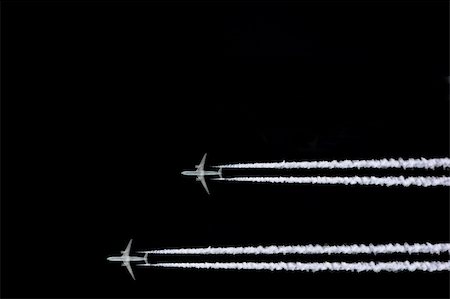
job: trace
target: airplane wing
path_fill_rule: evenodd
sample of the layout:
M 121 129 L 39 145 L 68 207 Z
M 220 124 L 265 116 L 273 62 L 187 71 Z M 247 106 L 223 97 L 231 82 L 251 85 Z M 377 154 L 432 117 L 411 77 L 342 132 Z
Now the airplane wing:
M 130 239 L 130 240 L 126 248 L 122 253 L 123 253 L 123 255 L 129 256 L 131 246 L 133 239 Z
M 197 170 L 203 170 L 204 168 L 205 161 L 206 159 L 207 153 L 205 153 L 201 161 L 197 166 Z
M 129 262 L 124 262 L 123 264 L 125 265 L 128 271 L 134 280 L 135 280 L 135 277 L 132 270 L 131 266 Z
M 204 176 L 199 176 L 198 179 L 202 184 L 209 196 L 210 193 L 207 186 L 206 182 L 204 178 Z

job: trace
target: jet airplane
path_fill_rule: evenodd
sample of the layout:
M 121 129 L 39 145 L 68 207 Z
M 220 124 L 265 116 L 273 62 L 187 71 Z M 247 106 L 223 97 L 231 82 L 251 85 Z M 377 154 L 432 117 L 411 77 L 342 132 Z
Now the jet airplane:
M 207 193 L 210 194 L 204 177 L 207 176 L 214 176 L 218 175 L 221 179 L 222 177 L 222 168 L 221 168 L 217 171 L 205 171 L 204 168 L 206 158 L 207 154 L 205 153 L 201 161 L 198 165 L 195 165 L 196 169 L 197 170 L 192 170 L 182 171 L 181 174 L 187 176 L 196 176 L 196 180 L 201 182 Z
M 145 253 L 144 257 L 130 256 L 130 251 L 131 245 L 133 240 L 131 239 L 128 244 L 128 245 L 124 251 L 121 251 L 122 255 L 120 256 L 116 256 L 108 257 L 107 260 L 110 261 L 115 261 L 122 262 L 122 266 L 125 266 L 134 280 L 135 280 L 135 276 L 134 275 L 131 267 L 130 262 L 134 262 L 143 261 L 147 264 L 147 254 L 149 253 Z

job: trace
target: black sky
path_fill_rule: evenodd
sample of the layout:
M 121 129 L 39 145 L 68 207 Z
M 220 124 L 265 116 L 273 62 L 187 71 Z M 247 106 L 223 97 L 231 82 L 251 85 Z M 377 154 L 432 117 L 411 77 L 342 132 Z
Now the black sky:
M 205 2 L 118 2 L 39 2 L 5 1 L 2 8 L 2 293 L 4 297 L 449 297 L 449 273 L 389 273 L 385 274 L 250 272 L 135 269 L 136 282 L 119 265 L 106 263 L 105 257 L 120 252 L 133 237 L 135 250 L 167 247 L 290 244 L 325 244 L 409 242 L 449 242 L 449 188 L 401 188 L 325 186 L 278 186 L 208 182 L 212 195 L 208 197 L 198 182 L 181 176 L 179 171 L 193 167 L 208 151 L 208 165 L 241 161 L 447 157 L 449 141 L 448 46 L 448 3 L 444 1 L 340 2 Z M 429 175 L 428 171 L 408 171 L 410 175 Z M 247 173 L 227 170 L 224 175 Z M 337 170 L 333 175 L 355 173 Z

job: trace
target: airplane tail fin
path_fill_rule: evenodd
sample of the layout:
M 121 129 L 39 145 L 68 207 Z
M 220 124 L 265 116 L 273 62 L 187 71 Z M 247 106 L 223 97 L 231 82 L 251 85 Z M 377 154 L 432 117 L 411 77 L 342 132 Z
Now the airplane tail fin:
M 223 167 L 219 168 L 218 174 L 220 178 L 224 178 L 222 176 L 222 168 Z

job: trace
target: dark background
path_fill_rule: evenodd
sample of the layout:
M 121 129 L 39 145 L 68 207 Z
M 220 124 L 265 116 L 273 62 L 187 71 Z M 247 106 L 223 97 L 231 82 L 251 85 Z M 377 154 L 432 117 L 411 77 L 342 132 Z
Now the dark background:
M 260 185 L 209 181 L 210 197 L 193 178 L 182 177 L 179 171 L 192 168 L 207 151 L 207 167 L 218 163 L 289 160 L 448 157 L 449 134 L 448 53 L 448 1 L 356 2 L 42 2 L 7 1 L 2 4 L 2 133 L 1 280 L 3 297 L 449 297 L 449 273 L 325 273 L 211 271 L 135 268 L 136 282 L 118 263 L 109 263 L 104 259 L 124 249 L 130 237 L 135 239 L 132 251 L 168 247 L 330 243 L 449 242 L 449 192 L 447 187 L 419 188 L 359 186 Z M 361 171 L 299 171 L 294 174 L 445 175 L 447 171 Z M 449 259 L 445 256 L 423 256 L 329 257 L 334 260 Z M 226 176 L 256 172 L 223 170 Z M 301 261 L 322 259 L 321 257 L 285 257 Z M 176 257 L 152 257 L 151 261 L 170 261 Z M 252 257 L 235 257 L 226 259 L 241 260 Z

